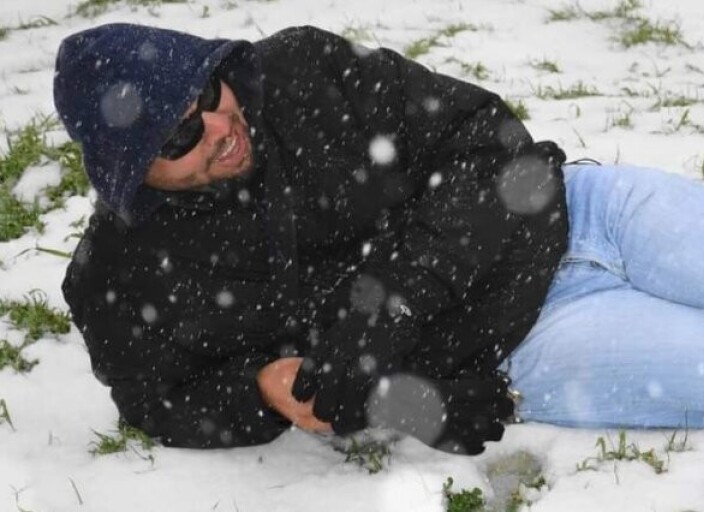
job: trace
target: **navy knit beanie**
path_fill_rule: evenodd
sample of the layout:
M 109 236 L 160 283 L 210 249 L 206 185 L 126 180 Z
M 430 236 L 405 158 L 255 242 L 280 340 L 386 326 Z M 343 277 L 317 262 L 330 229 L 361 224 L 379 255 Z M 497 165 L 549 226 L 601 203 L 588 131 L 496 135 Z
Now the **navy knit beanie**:
M 61 119 L 71 137 L 82 145 L 85 166 L 89 179 L 103 202 L 130 224 L 142 222 L 166 199 L 164 194 L 143 184 L 144 178 L 151 164 L 189 106 L 196 98 L 219 63 L 239 45 L 251 45 L 245 41 L 207 40 L 181 32 L 128 24 L 108 24 L 71 35 L 62 42 L 57 55 L 54 82 L 54 102 Z

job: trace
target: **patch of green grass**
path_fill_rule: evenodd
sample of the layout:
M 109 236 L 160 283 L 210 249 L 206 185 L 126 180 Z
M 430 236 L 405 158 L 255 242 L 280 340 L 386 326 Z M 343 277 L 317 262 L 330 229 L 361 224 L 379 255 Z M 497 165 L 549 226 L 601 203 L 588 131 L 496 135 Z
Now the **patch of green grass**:
M 555 61 L 551 61 L 544 58 L 544 59 L 537 61 L 532 61 L 530 64 L 534 69 L 550 73 L 560 73 L 562 72 L 559 66 Z
M 657 110 L 663 108 L 684 107 L 688 107 L 693 105 L 699 103 L 698 99 L 685 96 L 681 95 L 679 96 L 674 96 L 662 97 L 658 98 L 657 102 L 651 107 L 651 110 Z
M 577 471 L 596 470 L 599 464 L 608 461 L 621 461 L 625 462 L 636 461 L 642 462 L 650 466 L 657 475 L 667 471 L 667 466 L 666 461 L 659 457 L 653 448 L 646 451 L 641 450 L 636 443 L 628 443 L 625 431 L 620 431 L 618 435 L 618 444 L 614 445 L 610 437 L 607 436 L 610 447 L 607 447 L 607 441 L 603 436 L 597 439 L 596 445 L 599 449 L 599 454 L 595 457 L 591 457 L 586 459 L 577 465 Z
M 469 75 L 473 77 L 478 80 L 485 80 L 489 78 L 489 71 L 487 67 L 481 62 L 471 64 L 467 63 L 461 63 L 461 69 L 465 75 Z
M 16 29 L 20 30 L 24 30 L 59 25 L 56 21 L 46 16 L 40 15 L 32 18 L 26 22 L 20 22 Z
M 0 157 L 0 185 L 13 184 L 22 174 L 27 167 L 38 163 L 47 150 L 47 146 L 45 134 L 50 129 L 56 126 L 56 120 L 44 115 L 34 119 L 16 132 L 7 135 L 7 142 L 8 148 L 7 153 Z
M 5 40 L 8 36 L 10 32 L 11 29 L 7 27 L 3 26 L 0 26 L 0 41 Z
M 357 24 L 358 25 L 350 25 L 345 27 L 342 31 L 340 35 L 346 39 L 355 42 L 359 42 L 372 41 L 374 38 L 373 34 L 370 29 L 366 26 Z
M 89 18 L 95 17 L 105 12 L 111 4 L 117 3 L 121 0 L 84 0 L 76 6 L 75 11 L 77 15 Z
M 446 512 L 483 512 L 485 509 L 485 501 L 482 490 L 476 487 L 470 491 L 465 489 L 456 492 L 451 489 L 454 483 L 452 477 L 448 477 L 446 481 L 443 485 L 443 495 L 446 502 Z
M 44 230 L 44 224 L 40 221 L 41 210 L 36 202 L 30 204 L 22 202 L 15 198 L 7 187 L 0 185 L 0 242 L 17 238 L 23 235 L 27 229 L 33 228 L 40 232 Z
M 625 103 L 626 109 L 625 111 L 620 111 L 613 116 L 610 123 L 610 127 L 616 127 L 624 129 L 629 129 L 633 128 L 632 114 L 635 110 L 632 106 L 627 103 Z
M 631 112 L 623 112 L 614 117 L 612 121 L 612 127 L 617 127 L 625 129 L 629 129 L 633 128 L 633 125 L 631 117 Z
M 366 469 L 371 474 L 375 474 L 381 471 L 384 467 L 390 463 L 391 451 L 387 442 L 372 439 L 360 441 L 352 437 L 347 446 L 341 451 L 346 454 L 345 463 L 355 463 L 360 467 Z
M 187 3 L 188 0 L 129 0 L 129 3 L 140 5 L 167 4 L 178 4 Z M 267 0 L 270 1 L 276 1 L 274 0 Z
M 613 11 L 614 17 L 628 17 L 632 16 L 634 12 L 642 8 L 643 4 L 641 0 L 622 0 Z
M 613 9 L 607 10 L 597 10 L 591 11 L 583 9 L 578 2 L 569 5 L 565 5 L 558 9 L 548 9 L 548 15 L 547 22 L 571 21 L 578 19 L 588 19 L 596 22 L 614 19 L 621 19 L 625 20 L 634 19 L 636 11 L 643 7 L 641 0 L 621 0 Z
M 415 59 L 429 52 L 432 47 L 442 46 L 441 38 L 451 38 L 460 33 L 466 31 L 477 31 L 487 27 L 480 27 L 475 25 L 463 23 L 449 25 L 437 31 L 429 37 L 419 39 L 411 43 L 404 48 L 403 52 L 406 57 L 411 59 Z
M 632 26 L 628 27 L 618 36 L 617 40 L 626 48 L 630 48 L 637 45 L 651 43 L 663 45 L 679 45 L 689 47 L 689 44 L 685 42 L 679 26 L 674 22 L 653 21 L 643 18 L 639 18 Z
M 519 120 L 524 121 L 530 119 L 530 114 L 528 109 L 524 102 L 519 99 L 516 103 L 508 99 L 504 99 L 504 101 L 513 113 Z
M 526 495 L 529 489 L 541 490 L 545 487 L 547 487 L 547 480 L 541 475 L 531 481 L 527 482 L 520 482 L 518 488 L 511 493 L 505 507 L 505 512 L 517 512 L 525 505 L 529 507 L 534 503 Z
M 44 227 L 39 220 L 41 211 L 35 200 L 34 204 L 27 204 L 19 200 L 12 194 L 11 189 L 27 167 L 38 164 L 48 149 L 45 136 L 46 131 L 56 124 L 48 117 L 40 117 L 33 120 L 15 133 L 8 134 L 7 139 L 8 150 L 5 154 L 0 156 L 0 241 L 4 241 L 19 237 L 29 228 L 34 227 L 40 231 Z
M 76 195 L 84 195 L 88 192 L 90 185 L 88 178 L 83 165 L 82 152 L 79 144 L 73 141 L 69 141 L 49 150 L 47 156 L 51 159 L 59 162 L 63 171 L 60 183 L 57 185 L 45 188 L 45 194 L 51 203 L 50 209 L 61 206 L 65 197 Z
M 557 9 L 548 10 L 547 22 L 564 21 L 570 21 L 578 19 L 588 19 L 595 22 L 614 21 L 620 22 L 620 35 L 614 39 L 626 48 L 648 43 L 653 43 L 663 45 L 679 45 L 692 48 L 684 39 L 678 24 L 674 22 L 653 21 L 638 14 L 643 5 L 642 0 L 621 0 L 614 9 L 588 11 L 582 8 L 577 2 Z
M 482 62 L 478 62 L 473 64 L 466 64 L 462 66 L 463 72 L 472 76 L 478 80 L 485 80 L 489 78 L 489 70 Z
M 431 48 L 438 45 L 438 39 L 434 37 L 429 38 L 424 38 L 414 41 L 408 45 L 404 48 L 403 52 L 406 57 L 411 59 L 415 59 L 429 52 Z
M 549 9 L 548 12 L 547 22 L 552 22 L 571 21 L 580 18 L 582 14 L 581 8 L 575 5 L 569 5 L 554 9 Z
M 38 116 L 20 129 L 7 135 L 8 149 L 6 153 L 0 156 L 0 241 L 4 241 L 22 236 L 27 229 L 35 228 L 41 231 L 43 226 L 39 219 L 42 213 L 62 206 L 65 198 L 72 195 L 84 195 L 88 192 L 89 184 L 83 165 L 80 146 L 74 142 L 67 142 L 54 147 L 48 144 L 46 134 L 57 126 L 58 122 L 54 117 Z M 58 185 L 47 187 L 44 191 L 49 204 L 44 208 L 40 208 L 37 199 L 32 204 L 21 201 L 12 194 L 13 187 L 28 167 L 45 163 L 49 161 L 57 161 L 61 168 L 61 179 Z
M 544 477 L 540 476 L 535 481 L 526 483 L 521 482 L 518 486 L 518 489 L 514 490 L 509 497 L 508 501 L 506 504 L 506 512 L 517 512 L 525 505 L 529 507 L 534 503 L 530 499 L 526 497 L 527 491 L 529 489 L 534 489 L 539 491 L 548 485 Z
M 456 24 L 452 24 L 445 27 L 438 32 L 438 35 L 441 36 L 451 38 L 460 33 L 466 31 L 477 31 L 481 29 L 477 26 L 472 24 L 464 23 L 460 23 Z
M 14 328 L 26 331 L 26 342 L 34 342 L 46 334 L 67 334 L 70 330 L 70 314 L 49 307 L 44 293 L 35 290 L 28 295 L 23 302 L 0 300 L 0 315 L 9 314 L 9 320 Z
M 586 85 L 581 81 L 571 86 L 564 89 L 561 85 L 557 88 L 551 87 L 553 86 L 540 87 L 534 92 L 536 96 L 541 99 L 553 99 L 557 100 L 572 99 L 576 99 L 585 97 L 598 96 L 603 95 L 595 88 L 597 87 Z
M 455 57 L 450 57 L 445 59 L 445 63 L 453 63 L 459 65 L 460 68 L 463 75 L 472 77 L 478 80 L 485 80 L 489 78 L 490 74 L 488 67 L 481 62 L 469 63 Z
M 91 448 L 90 453 L 94 455 L 107 455 L 117 453 L 126 452 L 130 446 L 131 442 L 138 444 L 142 450 L 150 451 L 156 444 L 145 432 L 120 422 L 116 431 L 112 435 L 93 431 L 98 439 L 90 443 Z
M 6 367 L 10 367 L 17 373 L 25 373 L 30 371 L 39 362 L 36 360 L 27 360 L 22 355 L 22 350 L 26 347 L 26 343 L 18 347 L 11 344 L 6 339 L 0 339 L 0 370 Z
M 7 423 L 14 432 L 15 428 L 12 421 L 6 401 L 4 399 L 0 399 L 0 424 Z
M 613 10 L 583 11 L 586 17 L 593 21 L 601 21 L 611 19 L 621 19 L 628 20 L 635 17 L 635 12 L 643 7 L 641 0 L 621 0 Z

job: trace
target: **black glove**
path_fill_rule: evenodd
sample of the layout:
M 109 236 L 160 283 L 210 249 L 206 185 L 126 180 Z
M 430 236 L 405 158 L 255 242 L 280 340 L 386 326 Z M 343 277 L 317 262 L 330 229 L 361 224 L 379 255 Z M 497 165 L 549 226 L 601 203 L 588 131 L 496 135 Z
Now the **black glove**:
M 335 325 L 315 339 L 311 340 L 312 348 L 299 370 L 291 392 L 298 401 L 307 401 L 315 396 L 313 413 L 320 420 L 332 423 L 333 429 L 339 434 L 345 434 L 366 427 L 365 403 L 369 393 L 381 377 L 398 371 L 402 359 L 419 341 L 419 329 L 411 310 L 400 295 L 388 293 L 378 280 L 369 276 L 362 276 L 353 285 L 350 299 L 351 307 Z
M 369 425 L 392 428 L 415 437 L 429 446 L 452 453 L 477 454 L 483 452 L 485 441 L 499 441 L 505 430 L 501 421 L 510 418 L 514 411 L 514 403 L 509 394 L 507 381 L 499 376 L 474 377 L 450 380 L 431 380 L 408 374 L 399 374 L 382 380 L 376 390 L 370 395 L 367 405 Z
M 498 441 L 502 438 L 504 427 L 501 421 L 509 419 L 514 413 L 514 401 L 510 398 L 507 382 L 499 377 L 486 380 L 468 379 L 453 381 L 444 381 L 439 384 L 440 391 L 445 400 L 447 415 L 445 431 L 432 445 L 441 450 L 453 453 L 478 454 L 484 451 L 484 441 Z

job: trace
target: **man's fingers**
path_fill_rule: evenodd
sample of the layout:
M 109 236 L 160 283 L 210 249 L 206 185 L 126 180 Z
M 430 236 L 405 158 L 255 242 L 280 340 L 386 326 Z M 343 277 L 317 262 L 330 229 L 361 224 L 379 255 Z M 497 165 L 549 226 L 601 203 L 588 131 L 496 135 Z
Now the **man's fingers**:
M 367 426 L 366 411 L 366 402 L 372 383 L 367 380 L 363 382 L 353 376 L 348 374 L 346 380 L 338 386 L 341 406 L 338 411 L 332 423 L 336 433 L 340 435 L 346 435 L 364 428 Z
M 314 397 L 317 387 L 317 381 L 314 369 L 314 364 L 312 360 L 306 357 L 298 370 L 291 392 L 294 398 L 300 402 L 307 402 Z
M 333 422 L 338 411 L 338 405 L 340 401 L 340 385 L 344 370 L 338 367 L 318 375 L 318 388 L 315 397 L 313 412 L 314 416 L 325 422 Z
M 305 405 L 309 405 L 310 409 L 307 415 L 302 415 L 297 418 L 295 422 L 296 426 L 304 430 L 313 432 L 324 433 L 331 433 L 333 430 L 330 423 L 323 422 L 316 418 L 312 413 L 312 403 L 309 402 Z

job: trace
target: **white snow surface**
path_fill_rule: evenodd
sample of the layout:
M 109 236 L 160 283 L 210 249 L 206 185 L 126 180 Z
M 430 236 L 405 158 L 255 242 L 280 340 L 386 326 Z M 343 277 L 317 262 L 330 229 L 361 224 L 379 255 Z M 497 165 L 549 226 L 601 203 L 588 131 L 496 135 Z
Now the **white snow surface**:
M 664 447 L 671 431 L 627 431 L 627 437 L 644 451 L 653 448 L 668 464 L 661 475 L 641 461 L 596 463 L 596 470 L 577 471 L 577 465 L 598 453 L 595 443 L 599 437 L 616 441 L 618 433 L 530 424 L 509 426 L 504 439 L 477 457 L 449 455 L 433 450 L 409 437 L 392 446 L 391 463 L 374 476 L 343 459 L 328 440 L 293 429 L 268 445 L 240 449 L 201 451 L 157 447 L 148 455 L 137 449 L 120 454 L 94 457 L 89 451 L 96 432 L 110 433 L 116 427 L 117 413 L 106 389 L 94 378 L 80 334 L 74 328 L 69 335 L 42 339 L 25 351 L 26 356 L 41 361 L 30 373 L 17 374 L 8 368 L 0 371 L 0 398 L 5 400 L 16 430 L 0 421 L 0 512 L 23 511 L 41 512 L 258 511 L 443 511 L 442 484 L 451 475 L 457 488 L 479 487 L 492 496 L 487 467 L 522 450 L 538 458 L 548 484 L 529 507 L 534 511 L 667 512 L 704 511 L 704 432 L 689 432 L 687 450 L 665 454 Z M 51 115 L 53 63 L 60 40 L 72 32 L 107 22 L 125 21 L 183 30 L 208 38 L 257 39 L 290 25 L 311 24 L 339 32 L 356 33 L 360 43 L 370 46 L 384 45 L 399 50 L 452 24 L 465 23 L 478 27 L 444 38 L 417 60 L 440 72 L 474 81 L 528 107 L 531 117 L 526 123 L 536 139 L 553 139 L 565 148 L 570 159 L 585 157 L 659 167 L 700 180 L 704 166 L 704 3 L 700 0 L 645 0 L 638 13 L 654 21 L 677 22 L 689 47 L 648 44 L 625 48 L 615 41 L 620 22 L 582 19 L 548 23 L 549 10 L 574 5 L 558 0 L 194 0 L 145 8 L 120 1 L 94 20 L 73 15 L 78 0 L 3 0 L 0 4 L 0 27 L 15 27 L 47 16 L 56 25 L 12 31 L 0 43 L 0 127 L 10 130 L 22 126 L 39 113 Z M 51 305 L 66 311 L 59 287 L 68 260 L 34 249 L 38 246 L 71 252 L 76 244 L 74 223 L 91 212 L 91 198 L 74 197 L 63 208 L 44 215 L 45 233 L 29 232 L 21 238 L 0 244 L 0 299 L 20 299 L 34 289 L 44 290 Z M 568 88 L 580 82 L 603 93 L 602 97 L 556 100 L 537 97 L 548 87 Z M 24 197 L 56 179 L 57 168 L 50 164 L 30 171 L 16 191 Z M 683 96 L 698 100 L 688 107 L 652 108 L 659 98 Z M 12 330 L 6 318 L 0 320 L 0 339 L 21 343 L 22 334 Z M 615 0 L 581 0 L 583 10 L 614 9 Z M 489 75 L 480 81 L 462 69 L 481 61 Z M 550 73 L 530 65 L 545 59 L 558 63 L 562 73 Z M 614 126 L 614 122 L 630 112 L 631 127 Z M 50 136 L 61 142 L 67 135 L 59 129 Z M 0 153 L 8 149 L 1 136 Z

